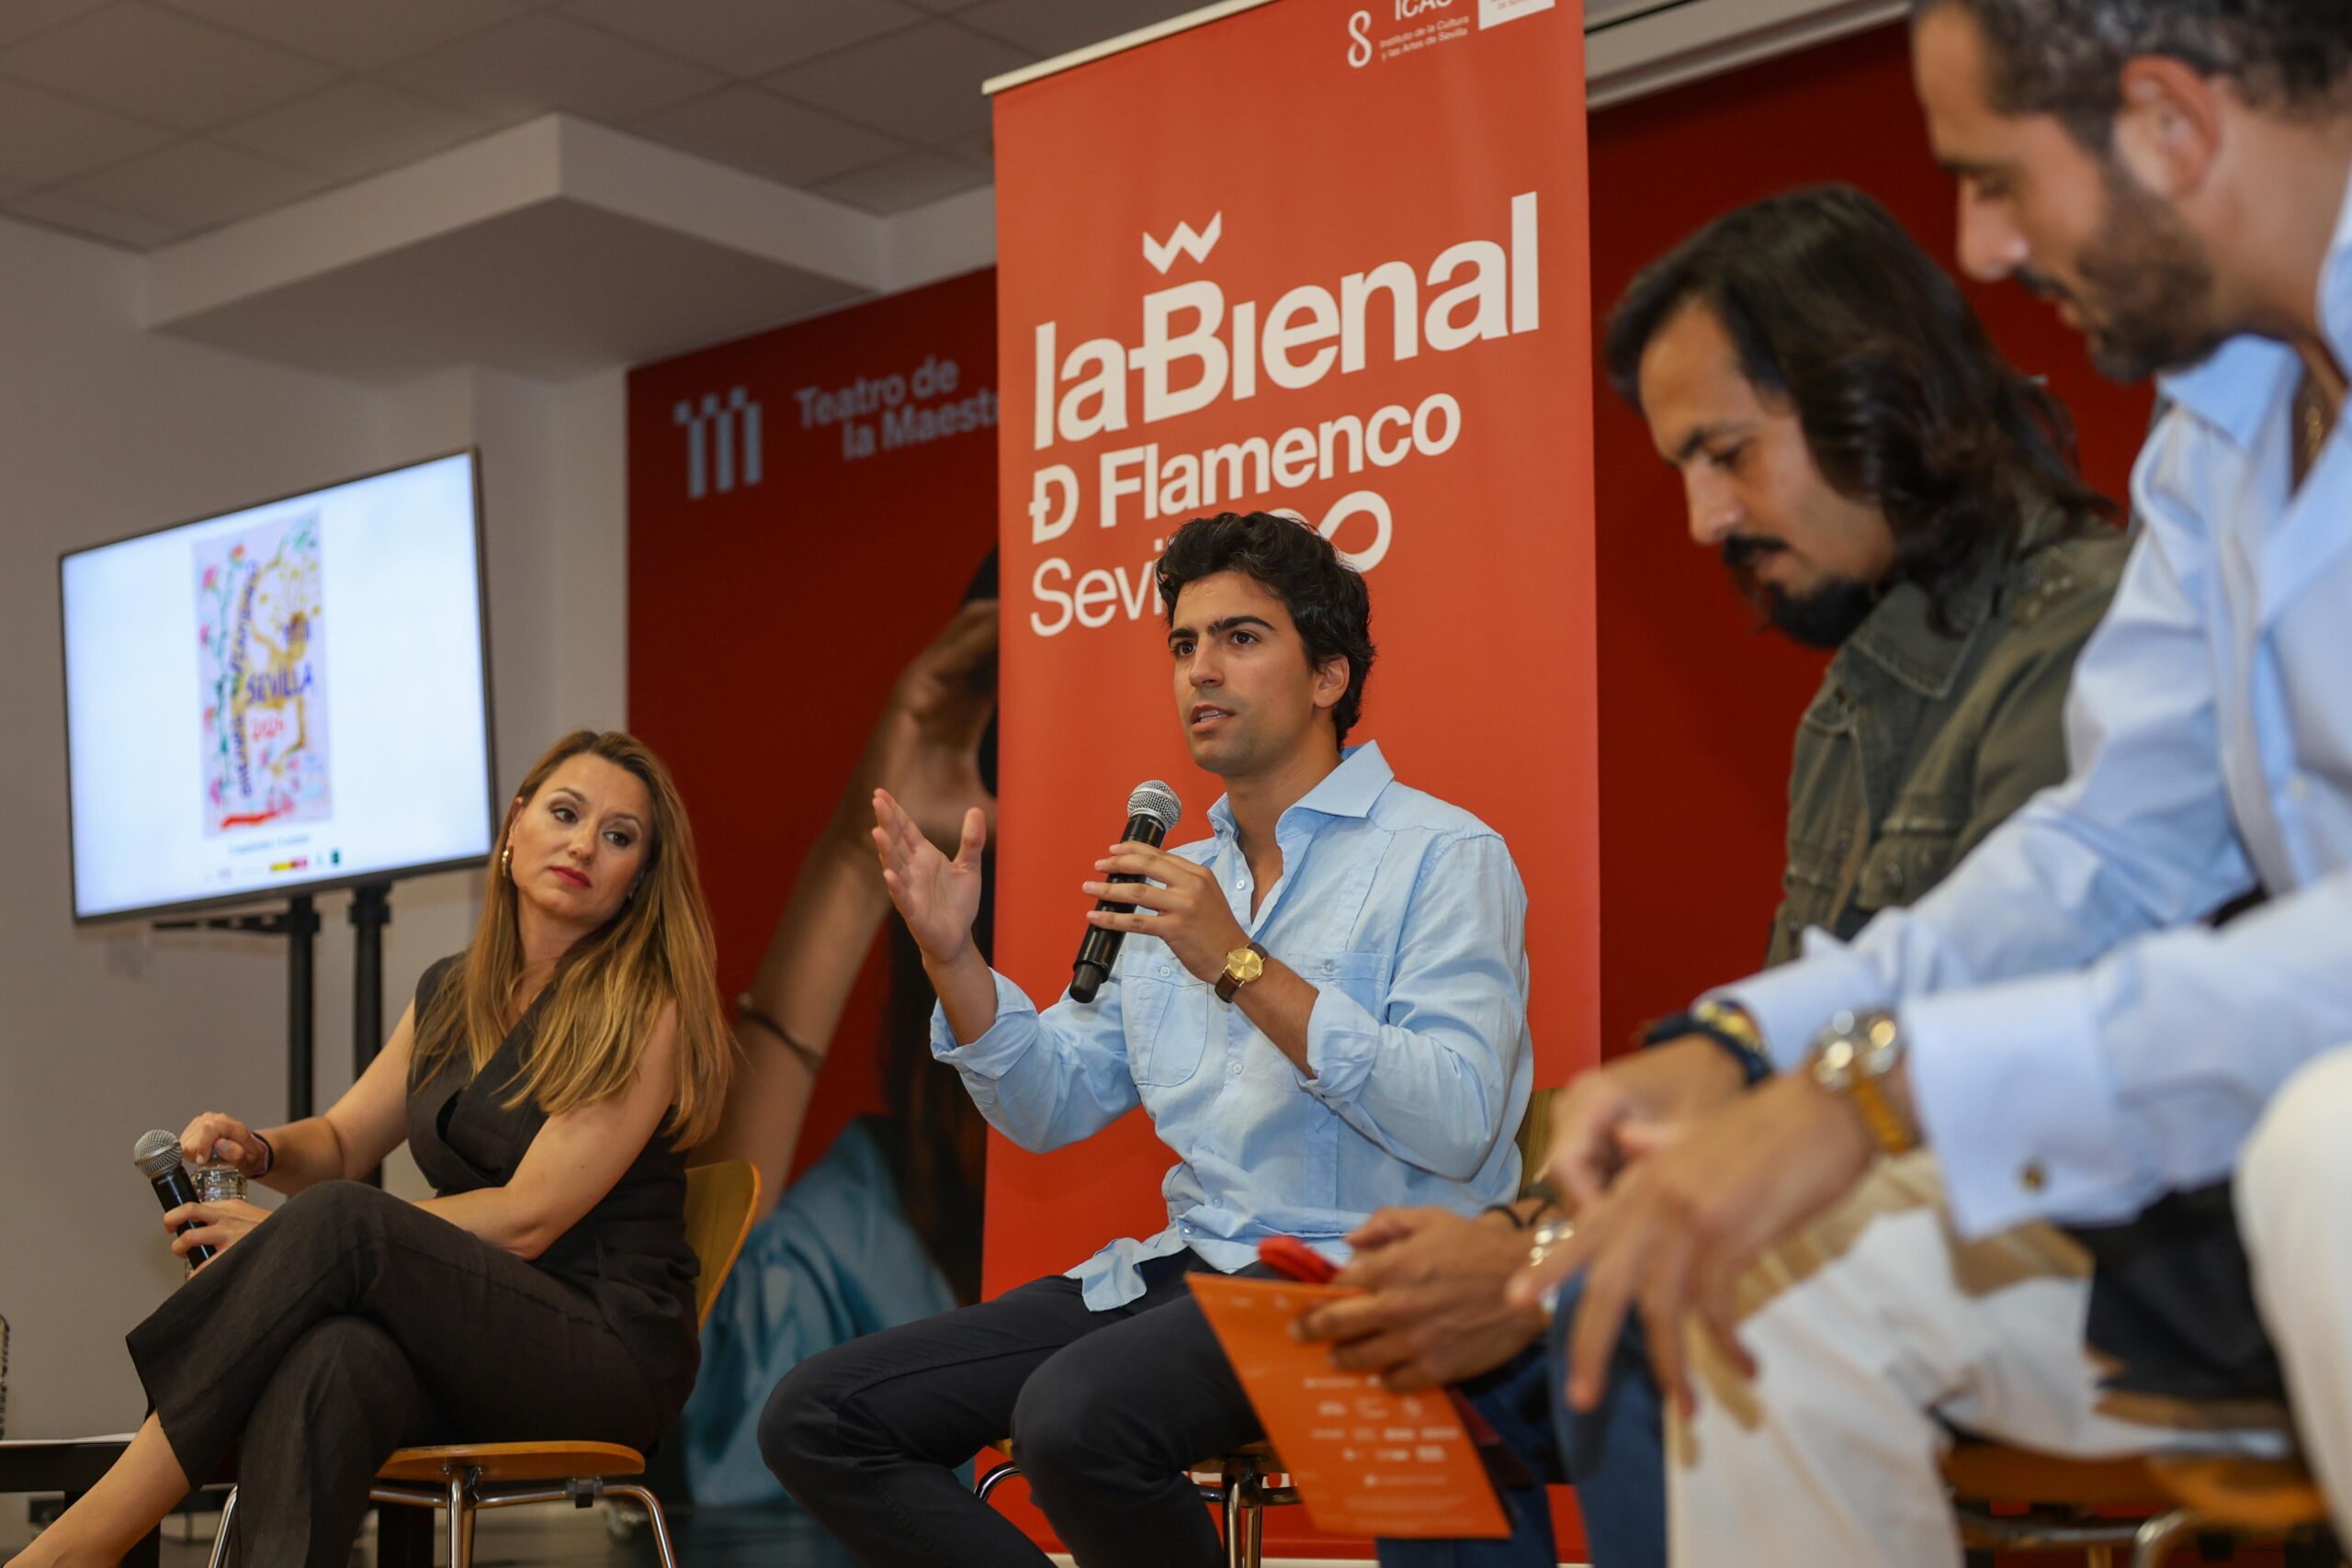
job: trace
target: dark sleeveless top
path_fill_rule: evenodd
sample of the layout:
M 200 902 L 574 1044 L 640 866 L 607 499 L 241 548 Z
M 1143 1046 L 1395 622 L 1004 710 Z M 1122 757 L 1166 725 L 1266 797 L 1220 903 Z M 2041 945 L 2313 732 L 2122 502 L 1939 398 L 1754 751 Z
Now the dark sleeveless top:
M 606 1195 L 536 1259 L 535 1266 L 582 1291 L 638 1361 L 651 1389 L 674 1411 L 692 1386 L 700 1356 L 693 1287 L 699 1267 L 686 1239 L 684 1213 L 686 1186 L 684 1156 L 659 1129 Z M 553 987 L 534 1002 L 477 1076 L 463 1047 L 444 1057 L 429 1079 L 412 1082 L 407 1101 L 408 1142 L 421 1171 L 441 1197 L 503 1185 L 510 1179 L 548 1115 L 531 1101 L 508 1106 Z M 430 965 L 418 984 L 414 1010 L 420 1028 L 438 987 L 458 977 L 463 955 L 453 955 Z

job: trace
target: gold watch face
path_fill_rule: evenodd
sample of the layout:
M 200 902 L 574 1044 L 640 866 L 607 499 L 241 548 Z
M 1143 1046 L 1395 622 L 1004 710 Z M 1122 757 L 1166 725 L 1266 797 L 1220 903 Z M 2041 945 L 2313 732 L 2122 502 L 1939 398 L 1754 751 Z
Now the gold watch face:
M 1229 953 L 1225 968 L 1226 975 L 1239 984 L 1247 984 L 1259 978 L 1263 971 L 1263 960 L 1255 950 L 1245 946 Z

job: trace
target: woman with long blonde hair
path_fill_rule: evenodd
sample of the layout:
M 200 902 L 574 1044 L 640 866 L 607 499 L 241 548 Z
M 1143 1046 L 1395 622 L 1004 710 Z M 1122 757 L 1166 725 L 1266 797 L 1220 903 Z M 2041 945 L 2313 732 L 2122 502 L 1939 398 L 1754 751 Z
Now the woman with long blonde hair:
M 674 1418 L 697 1370 L 693 1257 L 684 1231 L 684 1150 L 717 1123 L 731 1051 L 716 987 L 712 934 L 682 804 L 662 763 L 629 735 L 580 730 L 559 742 L 529 771 L 508 813 L 472 943 L 428 969 L 381 1055 L 326 1114 L 260 1132 L 220 1112 L 196 1117 L 181 1139 L 186 1158 L 225 1160 L 290 1197 L 274 1211 L 242 1202 L 193 1203 L 164 1216 L 175 1254 L 209 1245 L 218 1253 L 129 1337 L 132 1358 L 155 1409 L 110 1472 L 13 1562 L 12 1568 L 112 1564 L 233 1454 L 242 1494 L 235 1527 L 241 1568 L 343 1568 L 368 1504 L 368 1479 L 396 1447 L 432 1440 L 590 1439 L 645 1446 Z M 406 1139 L 436 1195 L 412 1204 L 356 1180 Z

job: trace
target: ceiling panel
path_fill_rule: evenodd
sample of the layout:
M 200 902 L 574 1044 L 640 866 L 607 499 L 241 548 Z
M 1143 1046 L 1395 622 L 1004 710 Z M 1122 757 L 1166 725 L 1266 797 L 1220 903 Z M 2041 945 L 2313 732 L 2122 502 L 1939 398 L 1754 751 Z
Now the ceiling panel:
M 557 109 L 617 124 L 721 85 L 722 78 L 712 73 L 558 15 L 535 12 L 398 63 L 379 73 L 388 81 L 504 123 Z
M 353 70 L 368 71 L 521 15 L 537 0 L 160 0 L 174 8 Z
M 569 0 L 564 14 L 651 45 L 730 76 L 751 78 L 924 20 L 927 13 L 900 0 L 697 0 L 694 5 L 649 4 L 647 0 Z
M 1048 58 L 1080 49 L 1202 8 L 1204 0 L 980 0 L 957 13 L 958 22 Z
M 632 123 L 626 129 L 651 140 L 796 186 L 876 163 L 908 149 L 901 141 L 752 86 L 738 85 L 676 105 Z
M 329 182 L 325 177 L 267 161 L 234 149 L 190 139 L 56 187 L 60 193 L 190 230 L 219 225 L 282 205 L 320 189 Z
M 135 116 L 193 130 L 251 114 L 326 85 L 334 73 L 314 62 L 141 0 L 119 0 L 0 51 L 0 75 L 30 82 Z
M 918 143 L 944 143 L 988 130 L 990 114 L 980 86 L 986 79 L 1035 62 L 1035 54 L 944 20 L 935 20 L 842 50 L 820 61 L 786 70 L 765 80 L 777 90 L 842 116 Z
M 49 227 L 136 250 L 150 250 L 186 232 L 191 226 L 125 212 L 51 190 L 35 193 L 9 202 L 6 209 L 9 214 Z
M 427 155 L 485 132 L 491 125 L 472 114 L 365 78 L 354 77 L 317 93 L 215 131 L 211 139 L 279 163 L 348 180 L 375 174 Z
M 813 187 L 820 194 L 882 215 L 920 206 L 989 183 L 989 172 L 934 152 L 918 151 L 818 184 Z
M 11 42 L 96 8 L 109 0 L 0 0 L 0 44 Z
M 0 80 L 0 177 L 37 186 L 69 178 L 155 149 L 175 139 L 177 133 L 28 85 Z
M 984 170 L 993 171 L 993 136 L 991 129 L 958 137 L 936 145 L 936 149 Z

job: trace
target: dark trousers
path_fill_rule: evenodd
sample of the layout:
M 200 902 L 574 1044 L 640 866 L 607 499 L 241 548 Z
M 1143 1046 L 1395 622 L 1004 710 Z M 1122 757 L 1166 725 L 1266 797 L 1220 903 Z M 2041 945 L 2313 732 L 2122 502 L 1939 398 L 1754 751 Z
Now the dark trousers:
M 1210 1568 L 1224 1562 L 1216 1529 L 1184 1472 L 1189 1464 L 1261 1438 L 1262 1430 L 1182 1277 L 1202 1261 L 1188 1252 L 1144 1264 L 1145 1295 L 1124 1307 L 1091 1313 L 1074 1280 L 1041 1279 L 991 1302 L 870 1335 L 808 1359 L 786 1377 L 768 1401 L 759 1429 L 763 1457 L 797 1502 L 867 1567 L 1036 1568 L 1047 1560 L 1022 1532 L 964 1485 L 955 1472 L 986 1444 L 1009 1436 L 1034 1497 L 1082 1568 Z
M 396 1447 L 424 1441 L 582 1439 L 647 1445 L 669 1416 L 584 1292 L 407 1202 L 359 1183 L 336 1181 L 302 1191 L 182 1287 L 128 1337 L 135 1364 L 182 1470 L 199 1481 L 217 1472 L 234 1452 L 241 1493 L 233 1539 L 241 1568 L 344 1568 L 366 1510 L 369 1478 Z

